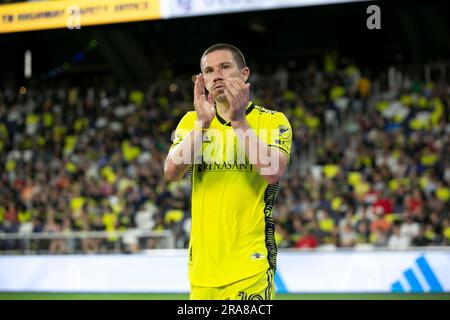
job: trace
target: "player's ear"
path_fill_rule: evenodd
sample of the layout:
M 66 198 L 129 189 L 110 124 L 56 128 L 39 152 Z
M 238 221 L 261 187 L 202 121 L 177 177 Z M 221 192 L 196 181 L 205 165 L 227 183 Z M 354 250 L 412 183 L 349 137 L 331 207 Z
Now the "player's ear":
M 248 67 L 244 67 L 242 70 L 242 74 L 244 82 L 248 82 L 247 81 L 250 75 L 250 69 Z

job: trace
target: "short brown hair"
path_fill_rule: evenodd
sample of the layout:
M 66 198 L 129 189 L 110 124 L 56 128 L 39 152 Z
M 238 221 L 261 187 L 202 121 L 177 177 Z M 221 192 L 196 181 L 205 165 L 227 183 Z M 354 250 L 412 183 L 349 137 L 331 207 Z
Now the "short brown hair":
M 208 54 L 215 51 L 222 50 L 226 50 L 231 52 L 235 61 L 240 69 L 246 67 L 246 64 L 244 56 L 240 50 L 236 47 L 232 45 L 224 43 L 219 43 L 211 46 L 205 50 L 202 56 L 200 61 Z M 200 63 L 200 67 L 201 69 L 201 65 Z

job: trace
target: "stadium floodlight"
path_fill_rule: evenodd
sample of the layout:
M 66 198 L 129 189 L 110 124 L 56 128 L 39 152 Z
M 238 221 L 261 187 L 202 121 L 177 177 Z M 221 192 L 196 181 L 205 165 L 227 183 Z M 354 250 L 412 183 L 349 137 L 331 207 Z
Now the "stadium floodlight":
M 27 79 L 31 78 L 32 74 L 32 55 L 30 50 L 28 50 L 25 52 L 24 61 L 24 77 Z

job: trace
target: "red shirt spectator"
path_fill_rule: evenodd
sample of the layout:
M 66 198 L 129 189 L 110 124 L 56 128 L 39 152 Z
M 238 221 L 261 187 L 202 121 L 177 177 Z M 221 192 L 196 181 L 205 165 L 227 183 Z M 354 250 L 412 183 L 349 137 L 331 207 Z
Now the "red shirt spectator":
M 17 210 L 14 204 L 10 203 L 4 217 L 6 221 L 15 222 L 17 221 Z
M 373 205 L 373 209 L 375 212 L 377 207 L 382 207 L 384 212 L 384 214 L 391 214 L 393 211 L 393 207 L 392 203 L 389 199 L 385 198 L 379 198 Z
M 412 196 L 408 196 L 405 200 L 406 204 L 406 208 L 408 212 L 409 212 L 415 216 L 420 214 L 422 210 L 423 202 L 422 196 L 419 190 L 414 190 Z
M 314 235 L 307 233 L 307 234 L 301 237 L 296 243 L 295 247 L 298 248 L 315 248 L 318 246 L 318 242 Z

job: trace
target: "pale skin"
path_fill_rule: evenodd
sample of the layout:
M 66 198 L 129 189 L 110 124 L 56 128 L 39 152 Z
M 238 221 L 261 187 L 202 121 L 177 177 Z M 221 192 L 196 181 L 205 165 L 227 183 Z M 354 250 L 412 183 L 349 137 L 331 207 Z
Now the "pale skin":
M 202 143 L 202 131 L 208 129 L 217 112 L 224 120 L 228 121 L 235 132 L 239 142 L 250 162 L 254 164 L 259 174 L 270 184 L 278 183 L 285 171 L 289 161 L 288 156 L 276 148 L 270 147 L 258 137 L 246 119 L 246 108 L 249 102 L 249 92 L 250 84 L 246 83 L 250 73 L 249 67 L 240 68 L 234 58 L 231 52 L 227 50 L 217 50 L 204 56 L 201 61 L 201 73 L 195 76 L 194 95 L 194 106 L 198 121 L 193 129 L 180 143 L 169 152 L 165 162 L 164 172 L 167 181 L 175 181 L 181 179 L 192 164 L 194 159 L 200 155 L 195 153 L 194 145 Z M 176 164 L 173 160 L 174 156 L 182 157 L 186 151 L 189 155 L 191 160 L 190 164 Z M 279 165 L 272 168 L 269 164 L 277 161 Z M 258 156 L 258 152 L 267 158 L 263 161 Z M 209 93 L 208 99 L 205 94 L 206 89 Z

